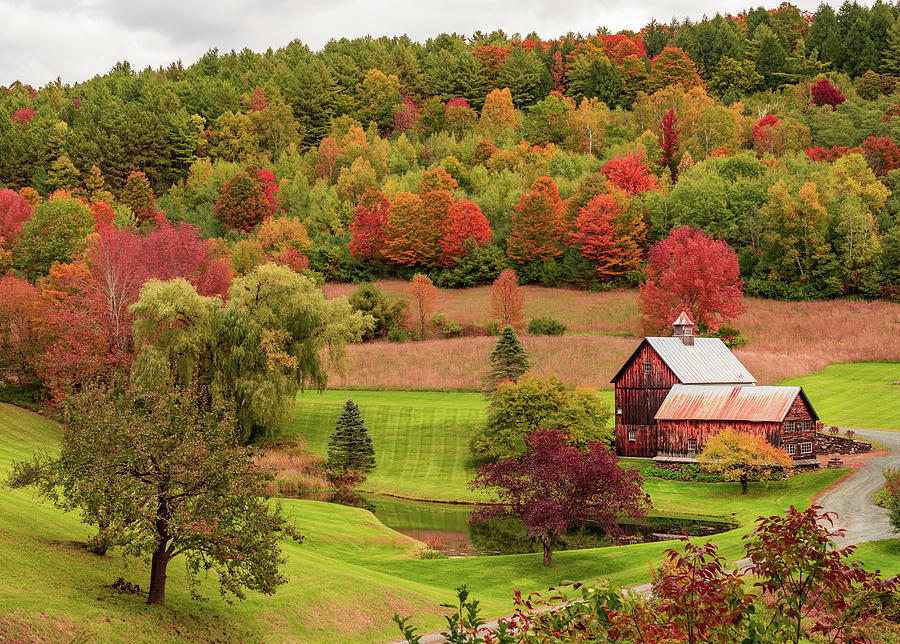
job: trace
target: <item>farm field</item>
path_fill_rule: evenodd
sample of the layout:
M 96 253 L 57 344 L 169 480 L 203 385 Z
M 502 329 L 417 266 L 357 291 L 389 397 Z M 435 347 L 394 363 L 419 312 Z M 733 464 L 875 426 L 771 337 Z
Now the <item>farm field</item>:
M 833 363 L 884 360 L 900 361 L 900 304 L 881 301 L 848 300 L 787 302 L 745 298 L 746 312 L 734 322 L 749 340 L 746 346 L 734 352 L 761 384 L 770 384 L 816 372 Z M 557 374 L 564 382 L 604 388 L 642 337 L 636 291 L 620 290 L 597 293 L 529 285 L 523 287 L 525 320 L 550 314 L 568 326 L 567 336 L 521 337 L 537 374 Z M 391 389 L 477 389 L 495 341 L 492 337 L 471 337 L 400 344 L 376 342 L 350 346 L 344 370 L 331 369 L 330 385 L 335 387 Z M 442 289 L 434 311 L 463 324 L 484 325 L 490 321 L 490 286 L 460 290 Z M 377 284 L 390 297 L 406 297 L 407 282 L 388 279 Z M 352 294 L 355 284 L 328 284 L 324 287 L 328 298 Z
M 824 423 L 841 427 L 882 429 L 900 431 L 900 385 L 891 384 L 900 381 L 900 362 L 874 362 L 853 364 L 833 364 L 814 374 L 788 380 L 780 384 L 802 386 L 809 397 Z M 847 395 L 851 388 L 854 394 Z
M 508 555 L 489 558 L 421 560 L 414 557 L 422 545 L 386 528 L 368 511 L 312 501 L 286 500 L 283 505 L 307 539 L 301 545 L 285 544 L 285 574 L 290 581 L 272 598 L 251 593 L 246 601 L 228 605 L 218 599 L 211 583 L 202 588 L 212 601 L 192 603 L 182 567 L 176 562 L 171 566 L 166 608 L 147 607 L 141 598 L 106 588 L 119 577 L 146 587 L 148 574 L 146 562 L 124 560 L 115 552 L 101 559 L 77 546 L 90 534 L 75 515 L 61 512 L 48 504 L 37 504 L 29 491 L 0 489 L 0 570 L 11 571 L 0 588 L 0 635 L 13 642 L 21 639 L 131 641 L 191 641 L 258 638 L 267 641 L 378 641 L 396 635 L 390 616 L 393 612 L 418 614 L 417 623 L 428 629 L 442 626 L 437 604 L 452 599 L 454 586 L 466 582 L 489 615 L 510 613 L 512 590 L 541 591 L 565 579 L 590 580 L 605 578 L 624 585 L 642 582 L 668 543 L 643 544 L 618 548 L 558 552 L 551 569 L 543 568 L 538 555 Z M 695 513 L 728 518 L 732 512 L 743 528 L 715 536 L 727 557 L 740 556 L 740 538 L 757 514 L 779 511 L 789 504 L 806 505 L 812 494 L 836 480 L 843 471 L 828 470 L 765 486 L 755 485 L 748 496 L 740 496 L 738 484 L 682 484 L 651 480 L 647 486 L 657 510 Z M 37 414 L 0 404 L 0 473 L 5 473 L 11 461 L 27 458 L 35 449 L 55 450 L 60 428 Z

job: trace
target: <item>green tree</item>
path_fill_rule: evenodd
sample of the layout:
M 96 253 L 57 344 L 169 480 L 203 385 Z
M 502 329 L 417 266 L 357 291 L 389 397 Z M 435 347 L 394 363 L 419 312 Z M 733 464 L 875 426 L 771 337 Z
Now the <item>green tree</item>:
M 893 25 L 887 32 L 886 36 L 887 40 L 887 45 L 882 53 L 881 71 L 885 74 L 900 77 L 900 19 L 897 19 Z
M 485 378 L 485 390 L 492 393 L 500 383 L 506 381 L 515 382 L 529 370 L 530 366 L 526 350 L 519 340 L 515 330 L 510 326 L 505 326 L 489 358 L 490 368 Z
M 275 436 L 282 431 L 294 413 L 294 397 L 305 385 L 323 389 L 327 380 L 324 351 L 333 362 L 341 362 L 346 342 L 359 341 L 372 322 L 372 317 L 351 310 L 345 298 L 326 300 L 320 288 L 310 279 L 286 267 L 269 263 L 261 265 L 233 281 L 224 308 L 218 298 L 201 297 L 188 282 L 179 279 L 166 282 L 151 280 L 144 285 L 139 300 L 132 308 L 135 318 L 134 332 L 137 354 L 131 376 L 148 387 L 172 378 L 182 384 L 195 378 L 208 387 L 214 398 L 227 400 L 234 405 L 240 440 L 244 442 Z
M 739 95 L 748 93 L 757 87 L 763 79 L 756 69 L 754 62 L 750 60 L 738 60 L 726 56 L 722 58 L 714 68 L 709 81 L 710 89 L 722 95 L 729 94 Z
M 375 453 L 372 439 L 363 419 L 358 406 L 352 399 L 348 399 L 337 421 L 335 431 L 330 434 L 328 443 L 326 467 L 336 470 L 343 471 L 350 470 L 361 473 L 366 473 L 375 468 Z
M 47 273 L 54 262 L 66 263 L 76 254 L 84 249 L 86 237 L 92 229 L 94 222 L 90 208 L 78 199 L 63 197 L 55 197 L 37 205 L 29 221 L 25 222 L 14 249 L 14 261 L 16 266 L 32 279 Z
M 552 86 L 552 82 L 548 68 L 533 51 L 526 51 L 520 46 L 515 46 L 499 68 L 497 82 L 499 87 L 509 88 L 514 105 L 518 108 L 533 104 L 548 94 Z
M 526 436 L 537 428 L 558 428 L 566 433 L 568 444 L 583 449 L 589 444 L 598 440 L 611 445 L 612 431 L 606 426 L 611 414 L 608 405 L 600 399 L 595 390 L 586 388 L 568 389 L 556 376 L 542 377 L 526 373 L 516 382 L 501 382 L 490 396 L 487 425 L 472 438 L 472 449 L 477 455 L 498 458 L 521 455 L 526 450 Z
M 754 62 L 757 72 L 763 77 L 762 88 L 775 88 L 782 82 L 780 74 L 785 73 L 787 52 L 778 36 L 768 25 L 762 24 L 753 32 L 753 37 L 748 46 L 749 51 Z
M 622 73 L 617 65 L 604 56 L 591 56 L 583 55 L 576 58 L 569 70 L 567 95 L 572 97 L 577 101 L 587 98 L 596 98 L 612 108 L 623 105 L 625 88 Z
M 90 387 L 68 405 L 59 458 L 37 455 L 31 463 L 15 463 L 10 480 L 13 486 L 36 485 L 42 494 L 63 509 L 80 512 L 84 522 L 102 527 L 99 541 L 122 548 L 126 555 L 151 559 L 148 604 L 164 604 L 168 563 L 183 553 L 194 593 L 200 580 L 212 570 L 218 577 L 221 593 L 243 599 L 245 588 L 271 595 L 286 580 L 277 570 L 282 561 L 281 540 L 285 534 L 300 539 L 284 518 L 278 505 L 268 504 L 265 484 L 272 476 L 255 464 L 253 451 L 236 445 L 235 424 L 228 406 L 204 407 L 200 401 L 207 393 L 196 390 L 164 387 L 150 391 L 133 387 L 122 391 Z

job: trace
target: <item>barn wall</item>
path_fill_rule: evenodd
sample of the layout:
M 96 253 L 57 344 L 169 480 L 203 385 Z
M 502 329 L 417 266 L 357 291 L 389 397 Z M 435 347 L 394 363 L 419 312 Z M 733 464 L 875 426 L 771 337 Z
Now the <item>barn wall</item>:
M 795 459 L 816 457 L 817 453 L 817 444 L 815 427 L 816 423 L 811 412 L 802 397 L 798 394 L 787 414 L 781 428 L 779 446 L 783 447 L 789 443 L 793 443 L 797 445 L 794 456 Z M 812 442 L 813 448 L 812 454 L 800 454 L 800 444 L 804 442 Z M 809 421 L 809 429 L 794 430 L 793 422 Z
M 648 343 L 644 343 L 615 382 L 615 416 L 617 453 L 622 456 L 656 456 L 656 424 L 653 418 L 673 385 L 680 382 Z M 631 443 L 627 441 L 628 429 L 638 429 L 638 441 Z M 649 374 L 644 373 L 644 362 L 650 362 L 651 370 Z
M 618 455 L 628 457 L 652 457 L 656 455 L 657 451 L 657 427 L 644 425 L 621 425 L 617 424 L 615 433 L 616 449 Z M 636 441 L 632 442 L 628 440 L 628 434 L 630 430 L 636 430 Z
M 763 438 L 775 446 L 780 446 L 781 440 L 781 424 L 774 422 L 765 423 L 730 421 L 704 420 L 660 420 L 657 441 L 658 452 L 662 455 L 688 456 L 687 441 L 692 438 L 697 441 L 697 454 L 701 451 L 709 438 L 725 429 L 732 429 L 738 432 L 752 434 Z

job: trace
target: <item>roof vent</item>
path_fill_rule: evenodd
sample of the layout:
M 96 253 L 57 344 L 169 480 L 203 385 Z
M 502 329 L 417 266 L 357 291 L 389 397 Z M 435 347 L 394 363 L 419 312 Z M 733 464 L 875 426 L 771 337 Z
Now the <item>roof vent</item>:
M 674 337 L 681 339 L 682 343 L 687 346 L 694 346 L 694 336 L 693 334 L 694 324 L 690 319 L 684 309 L 673 323 L 674 331 Z

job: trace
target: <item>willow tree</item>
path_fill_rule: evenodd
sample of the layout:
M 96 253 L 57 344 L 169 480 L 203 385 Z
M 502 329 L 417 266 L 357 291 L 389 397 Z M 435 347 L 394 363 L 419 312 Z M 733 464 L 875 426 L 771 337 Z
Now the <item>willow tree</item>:
M 323 389 L 327 381 L 327 370 L 323 360 L 340 361 L 347 342 L 358 341 L 372 322 L 371 316 L 352 311 L 346 299 L 327 300 L 313 281 L 282 266 L 265 263 L 233 281 L 224 307 L 220 299 L 200 296 L 184 279 L 165 282 L 150 280 L 143 288 L 139 299 L 132 309 L 136 316 L 134 331 L 138 351 L 132 374 L 134 380 L 148 384 L 162 382 L 173 376 L 183 384 L 194 378 L 209 388 L 211 398 L 230 401 L 234 405 L 240 440 L 246 442 L 273 436 L 283 429 L 293 413 L 293 402 L 298 390 L 308 387 Z

